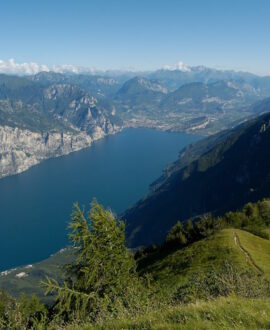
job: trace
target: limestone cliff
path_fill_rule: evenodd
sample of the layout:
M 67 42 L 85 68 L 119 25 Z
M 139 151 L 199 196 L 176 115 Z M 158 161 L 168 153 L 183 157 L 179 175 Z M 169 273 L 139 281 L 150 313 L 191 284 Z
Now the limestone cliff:
M 23 172 L 32 166 L 47 158 L 55 157 L 68 154 L 86 147 L 91 146 L 92 138 L 83 132 L 65 132 L 67 133 L 51 132 L 43 133 L 31 131 L 27 129 L 22 129 L 5 126 L 0 126 L 0 178 L 10 175 Z
M 92 141 L 99 139 L 109 134 L 113 134 L 121 130 L 122 124 L 115 115 L 113 108 L 101 106 L 96 98 L 91 95 L 86 91 L 75 85 L 65 84 L 55 84 L 44 86 L 21 77 L 0 75 L 0 178 L 21 172 L 45 159 L 68 154 L 91 145 Z

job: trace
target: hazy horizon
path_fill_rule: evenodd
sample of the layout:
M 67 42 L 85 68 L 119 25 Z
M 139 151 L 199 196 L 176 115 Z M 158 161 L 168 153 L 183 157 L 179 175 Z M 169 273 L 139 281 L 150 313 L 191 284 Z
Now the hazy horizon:
M 1 39 L 0 68 L 9 65 L 10 59 L 14 59 L 15 67 L 21 69 L 23 63 L 34 70 L 39 66 L 51 68 L 65 65 L 103 70 L 115 70 L 152 71 L 181 61 L 189 66 L 201 65 L 215 69 L 242 71 L 263 75 L 270 75 L 270 66 L 269 62 L 270 46 L 267 42 L 270 30 L 268 19 L 270 15 L 270 2 L 262 0 L 259 3 L 253 0 L 226 1 L 172 0 L 169 3 L 163 0 L 133 1 L 116 0 L 111 2 L 104 0 L 80 1 L 60 0 L 56 2 L 49 0 L 42 2 L 31 0 L 26 2 L 12 0 L 2 4 L 0 16 Z
M 121 67 L 117 68 L 101 68 L 80 66 L 75 64 L 62 64 L 49 66 L 46 64 L 41 64 L 34 62 L 24 62 L 20 63 L 16 62 L 12 57 L 6 61 L 0 59 L 0 74 L 23 75 L 33 75 L 42 72 L 52 72 L 66 74 L 64 73 L 82 74 L 86 74 L 111 73 L 136 73 L 153 72 L 159 70 L 179 71 L 186 72 L 190 71 L 193 68 L 203 68 L 215 70 L 220 71 L 228 71 L 250 73 L 259 76 L 269 76 L 270 73 L 266 73 L 264 74 L 245 70 L 230 68 L 226 68 L 219 66 L 214 67 L 208 66 L 201 64 L 193 65 L 189 65 L 180 61 L 176 63 L 171 65 L 167 64 L 160 67 L 146 69 L 142 69 L 129 67 L 125 68 Z

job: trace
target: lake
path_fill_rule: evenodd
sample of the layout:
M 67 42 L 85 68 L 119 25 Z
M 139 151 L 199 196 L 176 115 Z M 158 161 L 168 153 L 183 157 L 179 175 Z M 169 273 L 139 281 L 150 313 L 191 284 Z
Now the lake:
M 182 133 L 165 132 L 149 129 L 125 129 L 121 133 L 107 137 L 94 143 L 91 147 L 69 155 L 45 161 L 21 174 L 5 178 L 0 180 L 0 207 L 1 211 L 0 220 L 0 271 L 16 266 L 37 262 L 67 245 L 67 225 L 70 218 L 73 203 L 77 201 L 88 209 L 89 204 L 94 197 L 101 203 L 118 214 L 122 212 L 148 193 L 150 184 L 161 175 L 163 167 L 176 159 L 180 150 L 188 144 L 196 141 L 201 137 Z

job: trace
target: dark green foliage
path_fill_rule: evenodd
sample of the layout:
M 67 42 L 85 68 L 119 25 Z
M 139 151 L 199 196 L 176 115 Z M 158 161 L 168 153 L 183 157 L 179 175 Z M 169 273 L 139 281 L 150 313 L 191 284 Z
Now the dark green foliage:
M 225 224 L 232 227 L 237 228 L 243 229 L 252 233 L 265 239 L 269 239 L 269 234 L 262 230 L 269 226 L 269 219 L 270 215 L 269 200 L 263 200 L 256 203 L 249 203 L 244 206 L 242 211 L 232 212 L 227 212 L 222 220 Z
M 176 246 L 181 247 L 186 245 L 187 243 L 187 238 L 186 236 L 187 234 L 185 230 L 181 221 L 178 221 L 174 227 L 173 225 L 173 227 L 167 236 L 165 242 L 166 245 L 171 246 Z
M 270 201 L 265 199 L 256 203 L 249 203 L 245 205 L 241 211 L 231 212 L 227 212 L 225 215 L 214 218 L 211 214 L 207 214 L 197 219 L 192 220 L 190 219 L 183 224 L 180 220 L 172 228 L 167 235 L 162 245 L 151 245 L 147 248 L 138 250 L 135 255 L 135 259 L 137 260 L 152 254 L 157 255 L 160 253 L 170 253 L 171 250 L 176 250 L 182 248 L 200 240 L 211 236 L 219 230 L 230 227 L 241 229 L 245 230 L 255 235 L 265 239 L 269 239 L 269 234 L 263 230 L 269 226 L 270 208 Z
M 57 296 L 57 302 L 55 308 L 56 313 L 65 319 L 80 319 L 87 318 L 93 320 L 115 317 L 124 313 L 131 313 L 141 308 L 147 301 L 147 297 L 146 290 L 142 282 L 138 277 L 136 271 L 136 264 L 132 254 L 125 246 L 125 227 L 123 222 L 117 220 L 111 211 L 105 209 L 94 200 L 87 219 L 82 211 L 77 204 L 75 204 L 70 225 L 71 232 L 70 238 L 77 250 L 76 259 L 73 263 L 67 266 L 67 275 L 64 286 L 59 285 L 57 281 L 50 279 L 44 284 L 47 288 L 47 292 L 56 292 Z
M 218 219 L 213 218 L 211 214 L 207 214 L 209 215 L 205 215 L 198 220 L 193 222 L 190 218 L 183 226 L 182 221 L 178 221 L 175 226 L 172 227 L 166 238 L 164 243 L 161 248 L 163 250 L 172 249 L 170 248 L 177 249 L 183 247 L 201 239 L 211 236 L 215 231 L 224 227 L 224 223 L 222 222 L 221 218 L 216 218 Z
M 213 218 L 211 214 L 206 214 L 208 215 L 204 215 L 199 221 L 195 222 L 193 232 L 193 241 L 208 237 L 212 235 L 215 231 L 221 228 L 221 225 L 220 220 L 218 217 L 217 219 Z
M 268 233 L 264 231 L 260 228 L 256 226 L 252 227 L 251 225 L 250 227 L 243 228 L 247 231 L 251 233 L 264 239 L 270 240 L 269 239 L 269 235 Z
M 257 203 L 258 209 L 260 216 L 264 222 L 267 226 L 270 226 L 270 201 L 268 200 L 264 200 L 262 201 Z
M 189 219 L 185 224 L 185 229 L 187 237 L 190 240 L 191 239 L 193 235 L 194 229 L 193 223 L 191 219 Z

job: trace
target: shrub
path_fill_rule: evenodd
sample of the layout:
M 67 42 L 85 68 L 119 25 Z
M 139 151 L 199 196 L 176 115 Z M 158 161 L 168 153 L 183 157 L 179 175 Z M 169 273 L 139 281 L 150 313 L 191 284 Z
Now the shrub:
M 24 293 L 19 300 L 9 296 L 7 293 L 2 290 L 0 292 L 0 329 L 10 329 L 14 330 L 29 329 L 33 327 L 38 324 L 41 326 L 47 315 L 47 310 L 44 305 L 40 303 L 38 298 L 34 295 L 29 299 Z
M 270 283 L 266 278 L 251 271 L 241 272 L 229 263 L 225 262 L 220 270 L 212 269 L 209 273 L 205 274 L 203 273 L 194 275 L 188 283 L 178 288 L 173 297 L 174 301 L 186 303 L 199 299 L 214 299 L 220 296 L 228 296 L 232 294 L 247 298 L 266 297 L 270 297 Z
M 186 245 L 187 243 L 186 233 L 184 229 L 183 225 L 181 221 L 178 221 L 172 228 L 170 232 L 168 234 L 166 238 L 165 243 L 168 246 L 172 246 L 181 247 Z
M 255 235 L 264 239 L 270 240 L 269 239 L 269 234 L 261 229 L 260 227 L 251 226 L 249 227 L 243 228 L 247 231 Z

